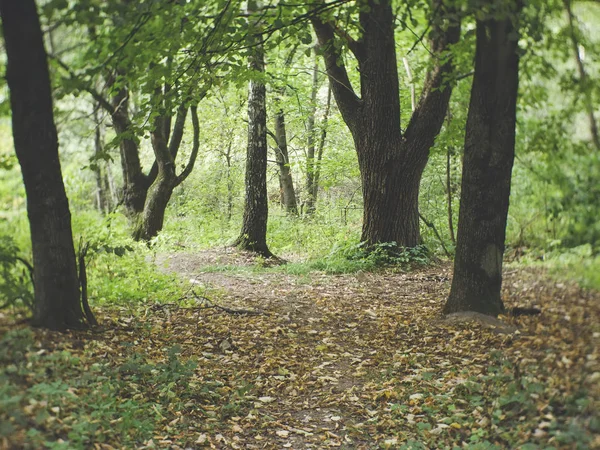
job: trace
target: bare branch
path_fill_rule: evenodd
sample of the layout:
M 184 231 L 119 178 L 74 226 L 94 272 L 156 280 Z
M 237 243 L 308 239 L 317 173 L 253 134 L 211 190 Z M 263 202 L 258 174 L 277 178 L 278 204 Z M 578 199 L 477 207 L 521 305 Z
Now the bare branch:
M 192 121 L 193 127 L 193 142 L 192 151 L 188 163 L 180 175 L 176 178 L 175 186 L 179 185 L 189 176 L 193 169 L 198 154 L 199 148 L 199 123 L 196 105 L 190 107 Z

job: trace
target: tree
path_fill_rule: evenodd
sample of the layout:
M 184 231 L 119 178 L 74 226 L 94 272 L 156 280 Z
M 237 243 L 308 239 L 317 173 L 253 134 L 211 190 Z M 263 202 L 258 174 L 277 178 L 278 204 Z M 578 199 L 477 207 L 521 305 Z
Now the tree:
M 307 120 L 307 132 L 308 136 L 307 143 L 306 174 L 306 189 L 307 193 L 306 206 L 306 214 L 310 215 L 314 214 L 318 195 L 321 163 L 327 132 L 327 126 L 331 103 L 331 89 L 329 84 L 326 104 L 321 125 L 321 132 L 319 138 L 317 148 L 317 134 L 316 119 L 317 97 L 319 86 L 319 65 L 317 59 L 313 67 L 311 94 L 311 103 L 309 113 Z
M 250 81 L 249 87 L 248 110 L 248 136 L 245 183 L 245 200 L 241 233 L 233 245 L 242 249 L 255 252 L 266 257 L 272 256 L 266 242 L 268 214 L 267 182 L 266 178 L 267 162 L 266 92 L 264 80 L 255 78 Z M 260 23 L 255 22 L 250 24 L 249 38 L 251 45 L 249 60 L 249 65 L 255 77 L 263 75 L 265 70 L 264 51 L 260 34 Z M 248 14 L 254 16 L 258 9 L 258 2 L 250 0 L 248 4 Z
M 199 130 L 193 107 L 191 112 L 194 135 L 190 157 L 179 175 L 174 171 L 182 141 L 188 110 L 202 99 L 212 85 L 214 74 L 212 70 L 217 63 L 219 53 L 214 47 L 225 46 L 220 37 L 235 14 L 232 2 L 220 1 L 200 5 L 176 2 L 153 2 L 141 4 L 124 0 L 102 3 L 86 0 L 81 8 L 69 8 L 56 20 L 58 24 L 66 23 L 77 29 L 83 24 L 89 29 L 90 41 L 82 43 L 69 66 L 56 55 L 52 57 L 67 74 L 61 79 L 64 91 L 86 91 L 109 116 L 116 134 L 114 143 L 118 145 L 123 179 L 121 198 L 124 209 L 132 225 L 132 234 L 135 239 L 147 240 L 157 235 L 163 226 L 165 211 L 174 189 L 188 177 L 194 167 L 199 145 Z M 150 170 L 144 171 L 141 163 L 140 136 L 149 135 L 155 158 Z M 189 17 L 201 17 L 193 22 Z
M 101 213 L 106 214 L 112 211 L 116 202 L 114 187 L 110 167 L 105 159 L 105 154 L 103 146 L 104 141 L 103 136 L 103 125 L 98 114 L 99 110 L 99 106 L 95 106 L 93 111 L 94 133 L 94 153 L 93 160 L 91 167 L 94 172 L 96 183 L 96 206 Z
M 359 27 L 362 32 L 359 38 L 354 39 L 331 19 L 313 16 L 312 21 L 324 58 L 333 93 L 341 114 L 353 137 L 360 167 L 364 208 L 361 240 L 369 246 L 377 243 L 394 242 L 403 247 L 416 247 L 420 242 L 418 200 L 420 180 L 428 159 L 428 153 L 443 123 L 451 91 L 448 79 L 452 71 L 451 59 L 447 54 L 451 45 L 459 40 L 460 28 L 455 15 L 450 15 L 443 0 L 432 0 L 432 9 L 430 45 L 434 60 L 427 76 L 420 100 L 405 130 L 401 130 L 399 86 L 395 39 L 395 19 L 390 0 L 367 0 L 359 11 Z M 344 63 L 341 48 L 344 43 L 359 63 L 361 97 L 356 94 Z
M 563 0 L 565 9 L 567 13 L 568 23 L 568 32 L 571 43 L 572 49 L 577 67 L 579 79 L 583 91 L 585 109 L 588 116 L 590 131 L 593 143 L 597 151 L 600 151 L 600 137 L 595 116 L 595 109 L 592 96 L 589 93 L 589 78 L 580 54 L 580 45 L 578 37 L 578 30 L 575 23 L 576 20 L 573 14 L 571 4 L 571 0 Z
M 40 23 L 34 0 L 0 0 L 0 7 L 7 57 L 7 77 L 10 93 L 14 145 L 21 168 L 27 196 L 27 208 L 30 225 L 34 268 L 34 288 L 35 292 L 34 325 L 58 330 L 83 327 L 85 322 L 80 302 L 80 291 L 71 225 L 71 218 L 60 167 L 57 134 L 54 122 L 50 80 Z
M 466 130 L 456 253 L 451 291 L 443 312 L 474 311 L 491 315 L 497 315 L 505 311 L 501 296 L 503 254 L 515 145 L 516 108 L 518 89 L 518 69 L 519 65 L 518 44 L 519 37 L 517 20 L 520 8 L 511 3 L 495 9 L 493 1 L 485 1 L 481 3 L 487 7 L 485 17 L 477 19 L 475 66 Z M 484 15 L 483 9 L 477 15 Z
M 276 145 L 275 154 L 276 152 L 276 161 L 279 167 L 279 177 L 282 205 L 287 213 L 294 215 L 298 215 L 296 196 L 291 171 L 289 158 L 287 134 L 286 130 L 285 113 L 280 105 L 275 114 L 275 131 L 273 135 Z
M 155 155 L 156 175 L 155 180 L 149 188 L 141 217 L 134 230 L 134 239 L 148 240 L 157 235 L 163 228 L 165 212 L 174 189 L 186 179 L 192 171 L 198 154 L 199 146 L 199 123 L 196 106 L 190 106 L 193 129 L 193 143 L 190 157 L 186 166 L 177 176 L 175 162 L 178 151 L 182 141 L 188 107 L 183 103 L 178 110 L 172 134 L 169 140 L 170 124 L 170 117 L 157 116 L 154 129 L 151 133 L 153 150 Z
M 298 215 L 298 211 L 297 202 L 290 165 L 288 147 L 288 143 L 285 114 L 282 100 L 286 92 L 286 86 L 284 85 L 275 87 L 275 102 L 276 108 L 274 120 L 274 132 L 266 131 L 272 137 L 276 144 L 275 153 L 275 160 L 278 166 L 281 203 L 287 214 Z M 288 54 L 284 62 L 285 77 L 294 59 L 298 46 L 299 45 L 295 45 Z

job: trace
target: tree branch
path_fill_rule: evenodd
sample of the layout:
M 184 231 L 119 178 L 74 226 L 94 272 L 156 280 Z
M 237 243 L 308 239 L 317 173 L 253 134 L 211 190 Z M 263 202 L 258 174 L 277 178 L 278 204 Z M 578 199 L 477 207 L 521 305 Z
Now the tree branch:
M 351 129 L 355 127 L 359 109 L 361 105 L 361 100 L 356 94 L 352 86 L 348 76 L 347 70 L 343 62 L 341 53 L 335 45 L 335 35 L 333 25 L 325 23 L 318 17 L 312 17 L 311 21 L 319 42 L 319 48 L 323 54 L 326 66 L 326 70 L 331 83 L 332 90 L 337 103 L 344 120 Z
M 94 98 L 98 104 L 110 114 L 113 115 L 114 109 L 110 102 L 101 94 L 95 89 L 91 86 L 83 82 L 75 72 L 65 63 L 59 58 L 55 55 L 49 53 L 48 57 L 53 60 L 64 70 L 69 74 L 69 79 L 77 84 L 79 88 L 88 93 Z
M 457 43 L 460 37 L 460 22 L 452 19 L 452 12 L 443 7 L 443 0 L 434 0 L 434 10 L 432 20 L 432 38 L 430 42 L 430 46 L 435 59 L 433 66 L 427 73 L 424 87 L 418 104 L 405 131 L 404 138 L 408 141 L 418 142 L 420 144 L 412 147 L 416 153 L 423 154 L 433 145 L 435 136 L 439 133 L 446 113 L 440 114 L 440 110 L 446 111 L 453 86 L 450 83 L 454 68 L 450 51 L 453 44 Z M 441 26 L 446 19 L 451 20 L 450 25 L 445 28 Z
M 193 169 L 198 154 L 199 148 L 199 123 L 197 111 L 197 106 L 191 106 L 190 108 L 193 127 L 193 142 L 192 151 L 188 163 L 180 175 L 176 178 L 175 186 L 179 185 L 189 176 Z

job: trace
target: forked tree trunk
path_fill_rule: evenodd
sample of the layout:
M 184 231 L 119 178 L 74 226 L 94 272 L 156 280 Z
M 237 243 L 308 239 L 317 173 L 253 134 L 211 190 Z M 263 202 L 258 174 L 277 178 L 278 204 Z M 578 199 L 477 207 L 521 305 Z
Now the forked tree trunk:
M 268 215 L 268 203 L 266 179 L 267 161 L 266 94 L 265 83 L 260 80 L 251 80 L 249 87 L 248 112 L 248 141 L 246 163 L 245 186 L 245 202 L 240 235 L 234 243 L 234 246 L 260 254 L 266 257 L 272 256 L 266 242 L 266 238 Z M 253 47 L 249 63 L 251 69 L 258 73 L 264 72 L 264 51 L 258 37 L 257 44 Z M 256 1 L 248 1 L 248 13 L 251 14 L 258 10 Z M 261 28 L 256 24 L 252 24 L 252 28 L 255 32 Z
M 83 327 L 85 323 L 80 301 L 80 294 L 69 207 L 63 183 L 58 153 L 58 141 L 53 115 L 50 80 L 40 24 L 34 0 L 0 0 L 0 15 L 2 20 L 7 59 L 7 79 L 10 90 L 14 144 L 21 168 L 27 196 L 27 207 L 30 225 L 34 266 L 34 287 L 35 291 L 34 324 L 40 326 L 58 330 Z
M 455 265 L 451 291 L 443 312 L 473 311 L 496 316 L 505 310 L 501 297 L 502 267 L 515 141 L 516 107 L 518 88 L 518 30 L 515 25 L 519 11 L 516 7 L 510 16 L 477 22 L 476 34 L 477 38 L 474 75 L 466 129 L 462 182 Z
M 360 140 L 357 146 L 361 176 L 364 203 L 362 240 L 370 244 L 388 242 L 394 242 L 403 247 L 414 247 L 420 244 L 419 218 L 418 201 L 421 176 L 427 161 L 426 154 L 419 152 L 422 157 L 419 161 L 413 161 L 409 167 L 381 158 L 381 155 L 392 154 L 402 150 L 406 145 L 402 143 L 399 135 L 392 137 L 368 135 L 366 131 L 364 140 Z
M 414 247 L 420 243 L 418 204 L 419 183 L 433 143 L 442 126 L 451 92 L 447 80 L 452 71 L 451 59 L 446 54 L 450 45 L 458 41 L 461 27 L 446 10 L 441 0 L 432 0 L 432 36 L 431 47 L 435 60 L 427 76 L 420 100 L 404 133 L 400 126 L 399 84 L 395 42 L 395 19 L 390 0 L 370 0 L 359 16 L 362 34 L 357 40 L 344 36 L 346 44 L 358 61 L 361 87 L 359 98 L 354 90 L 335 41 L 339 26 L 313 17 L 312 21 L 322 49 L 333 93 L 343 118 L 353 136 L 361 173 L 364 209 L 361 240 L 369 246 L 384 242 L 394 242 L 401 247 Z
M 160 117 L 155 121 L 155 128 L 152 132 L 152 145 L 155 156 L 157 171 L 156 177 L 149 189 L 143 211 L 135 227 L 133 235 L 136 240 L 149 240 L 157 235 L 163 228 L 166 209 L 175 188 L 181 184 L 190 174 L 195 164 L 199 148 L 199 125 L 196 106 L 191 107 L 191 115 L 194 133 L 191 155 L 185 168 L 180 175 L 176 174 L 175 159 L 182 141 L 187 113 L 187 106 L 181 105 L 178 111 L 169 144 L 166 143 L 171 133 L 170 118 Z

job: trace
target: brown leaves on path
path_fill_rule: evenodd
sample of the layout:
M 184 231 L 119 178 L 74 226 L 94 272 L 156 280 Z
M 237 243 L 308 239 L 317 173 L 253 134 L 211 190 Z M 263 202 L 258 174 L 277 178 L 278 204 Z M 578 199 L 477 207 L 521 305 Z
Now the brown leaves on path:
M 190 297 L 186 302 L 163 298 L 163 305 L 139 305 L 133 315 L 116 308 L 101 310 L 102 331 L 61 335 L 38 331 L 36 352 L 66 350 L 80 358 L 82 375 L 97 362 L 124 379 L 117 393 L 124 398 L 151 397 L 142 407 L 159 406 L 152 428 L 133 444 L 115 432 L 102 446 L 97 434 L 90 433 L 89 448 L 193 448 L 449 448 L 468 445 L 483 448 L 600 448 L 598 411 L 600 407 L 599 311 L 600 296 L 569 284 L 553 282 L 541 271 L 518 271 L 507 276 L 504 296 L 508 306 L 538 306 L 544 311 L 539 317 L 501 318 L 519 329 L 516 333 L 499 333 L 476 322 L 447 323 L 438 316 L 449 289 L 451 275 L 446 265 L 407 274 L 391 272 L 330 275 L 314 272 L 298 276 L 275 270 L 241 272 L 204 270 L 197 256 L 174 255 L 176 269 L 216 303 L 228 308 L 265 311 L 264 315 L 230 314 Z M 63 409 L 83 416 L 89 413 L 74 400 Z M 56 436 L 68 442 L 68 432 L 80 419 L 76 416 Z M 148 376 L 136 372 L 135 357 L 141 367 L 148 367 Z M 186 375 L 183 366 L 192 360 L 198 363 Z M 235 255 L 229 255 L 226 264 L 235 265 Z M 169 376 L 155 379 L 164 367 Z

